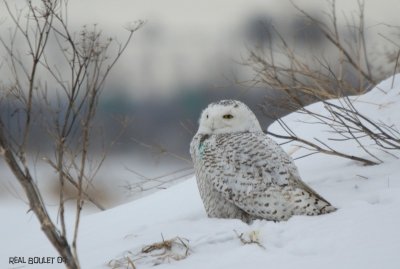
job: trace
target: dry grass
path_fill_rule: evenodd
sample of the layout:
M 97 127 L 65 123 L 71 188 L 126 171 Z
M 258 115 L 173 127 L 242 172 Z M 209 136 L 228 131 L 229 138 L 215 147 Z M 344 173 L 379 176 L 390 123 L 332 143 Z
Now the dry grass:
M 112 260 L 107 265 L 113 269 L 125 268 L 130 269 L 136 269 L 137 264 L 151 263 L 153 265 L 158 265 L 164 263 L 168 263 L 172 261 L 178 261 L 184 259 L 190 255 L 189 240 L 178 236 L 177 236 L 166 241 L 162 236 L 162 241 L 153 243 L 145 246 L 141 248 L 141 250 L 135 253 L 129 252 L 121 258 Z
M 245 233 L 241 233 L 239 234 L 235 229 L 234 231 L 240 241 L 243 245 L 251 244 L 255 244 L 264 249 L 266 248 L 261 244 L 260 236 L 260 232 L 255 230 Z

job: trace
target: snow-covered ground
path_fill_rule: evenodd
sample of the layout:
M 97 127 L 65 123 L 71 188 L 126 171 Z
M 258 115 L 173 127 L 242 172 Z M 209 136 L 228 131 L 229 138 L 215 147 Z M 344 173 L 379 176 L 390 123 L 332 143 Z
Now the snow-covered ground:
M 157 268 L 313 268 L 338 268 L 361 269 L 375 268 L 400 269 L 400 160 L 381 151 L 374 151 L 385 163 L 375 166 L 363 166 L 353 161 L 320 154 L 313 155 L 296 161 L 303 179 L 340 209 L 334 213 L 315 217 L 297 216 L 285 222 L 256 221 L 249 225 L 238 220 L 212 219 L 207 218 L 200 199 L 194 177 L 184 182 L 124 205 L 100 213 L 84 216 L 80 229 L 79 251 L 82 268 L 128 268 L 128 258 L 139 268 L 152 268 L 155 263 L 161 263 Z M 1 218 L 0 241 L 0 268 L 62 268 L 62 264 L 49 264 L 45 265 L 9 264 L 9 257 L 24 257 L 26 262 L 31 257 L 54 257 L 58 256 L 42 234 L 32 213 L 24 214 L 27 206 L 12 207 L 14 212 L 8 212 L 5 204 L 0 209 Z M 400 126 L 400 74 L 391 86 L 394 79 L 390 78 L 370 92 L 354 100 L 361 112 L 369 117 Z M 284 120 L 303 136 L 325 138 L 329 135 L 319 125 L 303 123 L 305 115 L 291 114 Z M 159 249 L 142 254 L 142 248 L 160 241 L 174 239 L 171 251 L 163 254 Z M 360 153 L 354 145 L 347 144 L 344 149 L 348 152 Z M 313 104 L 310 109 L 322 109 L 321 104 Z M 284 146 L 289 151 L 295 144 L 291 143 Z M 251 240 L 259 243 L 245 244 L 241 241 Z M 305 153 L 299 150 L 294 153 L 295 157 Z M 279 132 L 279 125 L 273 125 L 272 129 Z

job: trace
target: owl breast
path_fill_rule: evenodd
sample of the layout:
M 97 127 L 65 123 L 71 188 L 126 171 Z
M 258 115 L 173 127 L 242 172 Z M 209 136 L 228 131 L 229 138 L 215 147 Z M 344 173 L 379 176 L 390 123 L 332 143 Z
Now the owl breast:
M 191 143 L 190 152 L 195 164 L 194 167 L 195 168 L 196 180 L 201 198 L 202 198 L 203 204 L 208 216 L 214 218 L 231 218 L 240 219 L 246 222 L 251 220 L 250 216 L 244 211 L 238 207 L 232 202 L 228 200 L 216 190 L 214 188 L 211 182 L 212 182 L 213 177 L 220 176 L 219 172 L 221 168 L 221 161 L 214 145 L 216 145 L 216 136 L 204 135 L 199 134 L 194 137 Z

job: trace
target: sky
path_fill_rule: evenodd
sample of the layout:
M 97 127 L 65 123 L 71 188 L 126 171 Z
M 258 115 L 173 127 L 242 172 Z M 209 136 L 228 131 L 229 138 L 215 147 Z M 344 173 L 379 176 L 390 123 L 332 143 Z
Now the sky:
M 188 1 L 182 0 L 159 1 L 101 0 L 69 0 L 69 23 L 73 29 L 79 30 L 82 25 L 98 24 L 105 36 L 115 37 L 120 41 L 127 35 L 123 28 L 135 20 L 143 20 L 147 23 L 135 36 L 122 59 L 115 69 L 115 73 L 109 78 L 111 84 L 126 91 L 133 97 L 148 97 L 169 94 L 180 85 L 201 83 L 203 81 L 218 81 L 234 60 L 239 60 L 247 44 L 245 32 L 250 19 L 255 16 L 266 16 L 280 24 L 290 23 L 289 15 L 294 13 L 289 1 L 257 0 Z M 393 0 L 383 1 L 367 1 L 365 8 L 365 16 L 367 20 L 367 29 L 381 29 L 377 25 L 383 22 L 400 26 L 397 12 L 400 8 L 400 2 Z M 296 1 L 296 4 L 318 16 L 322 14 L 324 1 L 314 0 Z M 339 11 L 349 17 L 357 10 L 357 1 L 337 0 L 337 7 Z M 3 35 L 9 21 L 5 13 L 4 3 L 0 2 L 0 22 L 2 21 Z M 12 5 L 24 5 L 24 0 L 12 1 Z M 146 90 L 136 90 L 140 88 Z

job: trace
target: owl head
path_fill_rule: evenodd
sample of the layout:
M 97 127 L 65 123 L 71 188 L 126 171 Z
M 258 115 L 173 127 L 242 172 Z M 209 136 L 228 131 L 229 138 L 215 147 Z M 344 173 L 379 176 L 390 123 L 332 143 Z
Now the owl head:
M 262 132 L 261 127 L 254 113 L 242 102 L 234 100 L 223 100 L 209 104 L 203 111 L 200 118 L 198 133 L 207 134 L 217 134 L 241 132 Z

